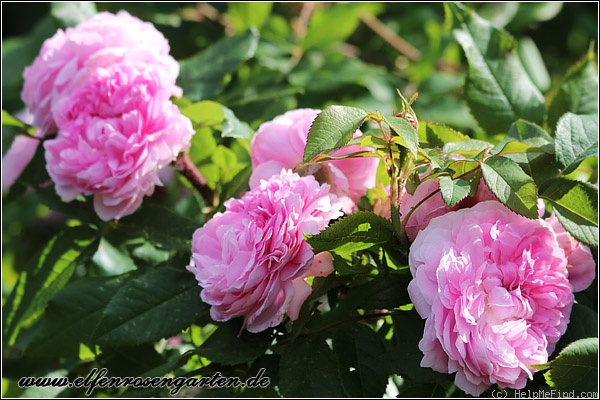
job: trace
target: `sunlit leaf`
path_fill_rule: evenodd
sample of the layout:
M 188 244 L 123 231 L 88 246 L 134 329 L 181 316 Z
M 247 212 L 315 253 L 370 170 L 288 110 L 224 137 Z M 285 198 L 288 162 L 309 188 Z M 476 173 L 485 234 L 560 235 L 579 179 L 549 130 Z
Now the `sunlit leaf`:
M 323 152 L 332 152 L 344 146 L 352 137 L 355 131 L 361 126 L 368 115 L 366 111 L 355 107 L 341 106 L 334 105 L 326 108 L 316 117 L 310 129 L 304 154 L 303 161 L 308 162 L 314 157 Z
M 554 211 L 561 223 L 570 234 L 578 240 L 594 248 L 598 248 L 598 188 L 593 185 L 582 182 L 570 180 L 565 178 L 558 178 L 549 181 L 540 187 L 540 197 L 541 197 L 551 202 Z
M 449 127 L 431 122 L 420 122 L 418 131 L 419 141 L 422 145 L 425 144 L 432 146 L 437 146 L 442 147 L 447 143 L 468 140 L 469 137 Z
M 207 311 L 208 305 L 200 300 L 200 289 L 193 274 L 185 270 L 185 266 L 163 267 L 150 270 L 145 274 L 130 280 L 120 287 L 103 311 L 100 321 L 93 334 L 93 341 L 101 345 L 109 347 L 118 347 L 135 345 L 154 341 L 175 335 L 187 327 L 203 313 Z
M 537 198 L 537 191 L 532 179 L 514 162 L 504 157 L 495 156 L 487 159 L 481 166 L 483 177 L 487 185 L 497 198 L 510 209 L 526 217 L 534 219 L 538 217 Z
M 557 160 L 563 168 L 563 174 L 567 174 L 573 171 L 585 158 L 598 155 L 598 140 L 599 136 L 598 125 L 598 115 L 576 115 L 571 113 L 567 113 L 558 121 L 556 135 L 556 156 Z
M 39 318 L 44 311 L 48 302 L 62 287 L 66 285 L 78 266 L 82 265 L 90 259 L 95 252 L 98 244 L 98 231 L 86 226 L 77 226 L 64 231 L 53 238 L 38 254 L 33 257 L 19 277 L 17 284 L 3 307 L 3 336 L 9 345 L 14 343 L 21 329 L 29 326 Z
M 560 352 L 557 358 L 550 363 L 550 370 L 544 374 L 546 380 L 549 385 L 563 392 L 570 392 L 574 390 L 578 393 L 591 392 L 598 392 L 597 380 L 598 372 L 598 337 L 582 339 L 572 343 Z
M 393 229 L 390 221 L 371 212 L 359 211 L 345 217 L 329 226 L 318 234 L 308 237 L 308 241 L 316 254 L 322 251 L 335 251 L 341 253 L 347 253 L 366 249 L 376 245 L 390 245 L 395 243 Z
M 516 52 L 516 42 L 512 36 L 506 32 L 495 28 L 472 11 L 459 4 L 453 3 L 448 6 L 458 21 L 459 28 L 454 30 L 454 35 L 464 50 L 469 64 L 466 86 L 466 98 L 473 114 L 483 129 L 490 134 L 506 132 L 514 121 L 521 118 L 541 124 L 545 113 L 545 101 L 543 96 L 527 74 Z
M 399 140 L 398 144 L 407 149 L 416 157 L 418 151 L 419 139 L 416 131 L 414 127 L 409 123 L 405 119 L 396 117 L 386 117 L 385 121 L 389 126 L 398 136 L 396 136 Z
M 469 194 L 471 186 L 468 182 L 462 179 L 453 179 L 447 176 L 440 176 L 439 179 L 440 188 L 443 200 L 448 207 L 452 207 L 465 198 Z

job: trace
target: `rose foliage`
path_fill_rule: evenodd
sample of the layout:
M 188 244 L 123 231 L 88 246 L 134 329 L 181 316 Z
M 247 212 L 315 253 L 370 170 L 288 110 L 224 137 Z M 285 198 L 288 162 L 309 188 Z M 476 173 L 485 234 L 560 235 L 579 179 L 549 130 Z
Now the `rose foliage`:
M 139 397 L 173 395 L 223 397 L 399 397 L 508 396 L 518 389 L 586 393 L 597 391 L 598 81 L 594 44 L 552 80 L 534 42 L 523 34 L 526 26 L 540 26 L 561 12 L 536 3 L 512 4 L 520 10 L 504 15 L 504 30 L 489 3 L 473 5 L 481 15 L 461 4 L 315 3 L 241 3 L 152 5 L 146 12 L 123 11 L 118 3 L 53 3 L 37 34 L 44 36 L 24 44 L 8 38 L 2 64 L 21 47 L 31 54 L 19 68 L 19 77 L 3 107 L 3 250 L 3 396 L 40 396 L 21 377 L 79 377 L 106 367 L 110 376 L 211 377 L 216 373 L 244 380 L 262 373 L 266 385 L 198 387 L 188 380 L 182 387 L 98 387 L 93 395 Z M 413 24 L 416 18 L 428 29 L 409 39 L 430 44 L 425 51 L 406 43 L 392 29 Z M 53 386 L 45 395 L 81 397 L 87 388 Z M 365 47 L 363 28 L 375 36 Z

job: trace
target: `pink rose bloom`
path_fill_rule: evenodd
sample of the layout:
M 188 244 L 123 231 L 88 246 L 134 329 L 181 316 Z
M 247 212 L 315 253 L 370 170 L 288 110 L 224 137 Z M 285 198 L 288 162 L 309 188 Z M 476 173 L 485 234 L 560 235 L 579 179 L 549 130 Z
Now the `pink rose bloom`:
M 302 163 L 304 151 L 310 127 L 320 111 L 312 109 L 296 109 L 279 116 L 272 120 L 264 123 L 258 128 L 251 142 L 251 149 L 253 172 L 250 181 L 250 188 L 258 185 L 261 179 L 267 179 L 271 176 L 279 173 L 282 168 L 293 169 Z M 371 188 L 375 186 L 376 172 L 379 161 L 378 158 L 369 157 L 367 158 L 352 158 L 322 163 L 319 170 L 317 165 L 309 167 L 309 171 L 317 176 L 319 180 L 332 185 L 332 189 L 340 198 L 343 203 L 345 212 L 351 212 L 358 200 Z M 356 144 L 332 153 L 337 156 L 365 150 Z M 356 131 L 355 137 L 360 136 L 360 131 Z
M 123 10 L 115 15 L 105 12 L 100 13 L 72 28 L 57 31 L 55 35 L 45 41 L 39 54 L 31 65 L 25 69 L 22 96 L 23 101 L 34 116 L 34 124 L 42 129 L 44 133 L 56 131 L 57 127 L 51 112 L 55 101 L 66 89 L 73 77 L 83 68 L 93 68 L 127 60 L 151 65 L 162 70 L 164 79 L 162 85 L 169 95 L 180 96 L 181 90 L 174 85 L 179 72 L 179 65 L 169 54 L 169 45 L 163 35 L 151 24 L 140 20 Z
M 155 186 L 161 184 L 156 171 L 167 165 L 177 157 L 178 153 L 187 149 L 194 131 L 188 118 L 181 115 L 177 107 L 169 101 L 170 89 L 163 86 L 164 71 L 140 62 L 122 62 L 103 67 L 81 69 L 71 80 L 67 91 L 53 107 L 56 121 L 60 128 L 57 138 L 44 142 L 47 169 L 56 186 L 56 191 L 64 201 L 71 201 L 81 194 L 94 196 L 94 207 L 101 219 L 106 220 L 123 217 L 134 212 L 140 205 L 144 196 L 152 194 Z
M 303 279 L 311 270 L 316 275 L 329 273 L 327 252 L 315 257 L 311 247 L 304 238 L 304 234 L 315 234 L 327 226 L 330 220 L 341 216 L 341 204 L 326 184 L 320 185 L 312 176 L 302 177 L 295 173 L 284 170 L 268 179 L 263 181 L 240 199 L 231 199 L 226 202 L 226 211 L 216 215 L 194 233 L 192 241 L 192 264 L 186 268 L 194 274 L 202 288 L 201 299 L 212 306 L 210 312 L 212 318 L 217 321 L 224 321 L 240 316 L 244 316 L 244 327 L 251 332 L 259 332 L 279 324 L 286 313 L 293 320 L 297 318 L 300 307 L 311 292 L 310 285 Z
M 459 209 L 471 207 L 480 202 L 488 200 L 497 200 L 493 194 L 481 178 L 475 197 L 467 197 L 452 207 L 449 207 L 444 203 L 440 190 L 416 208 L 409 218 L 406 225 L 406 232 L 410 242 L 414 241 L 419 231 L 425 229 L 430 221 L 434 218 Z M 400 208 L 401 222 L 412 208 L 418 204 L 439 188 L 439 179 L 431 179 L 421 183 L 416 189 L 414 194 L 404 193 L 401 201 Z
M 420 365 L 444 373 L 456 373 L 455 384 L 468 394 L 478 396 L 493 384 L 514 389 L 522 389 L 535 371 L 530 365 L 545 363 L 568 325 L 573 299 L 572 289 L 568 279 L 567 261 L 551 226 L 541 219 L 531 220 L 517 214 L 495 201 L 485 201 L 471 208 L 451 212 L 431 220 L 426 228 L 419 232 L 410 249 L 409 262 L 413 278 L 408 287 L 409 294 L 417 311 L 426 321 L 423 338 L 418 347 L 425 353 Z
M 574 292 L 582 291 L 588 288 L 595 278 L 596 266 L 590 249 L 572 237 L 564 228 L 560 223 L 554 213 L 545 220 L 553 227 L 559 246 L 563 249 L 567 258 L 568 276 Z

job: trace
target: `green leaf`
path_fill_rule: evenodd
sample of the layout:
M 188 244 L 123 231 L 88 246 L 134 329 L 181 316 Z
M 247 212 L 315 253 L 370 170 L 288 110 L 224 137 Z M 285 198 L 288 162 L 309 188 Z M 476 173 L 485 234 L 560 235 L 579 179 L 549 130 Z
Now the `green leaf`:
M 252 27 L 259 29 L 264 25 L 270 15 L 273 3 L 267 2 L 236 2 L 228 4 L 227 15 L 232 22 L 235 29 L 239 32 L 243 31 Z
M 493 147 L 489 142 L 478 140 L 472 139 L 468 139 L 468 140 L 456 142 L 449 142 L 444 145 L 443 150 L 446 153 L 454 153 L 462 155 L 466 157 L 474 157 L 478 155 L 483 152 L 487 151 Z
M 92 335 L 101 318 L 105 308 L 127 277 L 125 274 L 117 277 L 82 278 L 65 287 L 55 295 L 49 303 L 44 320 L 31 343 L 27 348 L 27 354 L 38 356 L 53 356 L 74 357 L 78 356 L 81 343 L 91 346 Z
M 318 337 L 302 337 L 298 339 L 284 351 L 281 357 L 279 376 L 279 387 L 283 397 L 315 397 L 319 398 L 340 397 L 345 397 L 337 363 L 336 355 L 323 338 Z
M 448 207 L 452 207 L 456 204 L 462 200 L 469 194 L 471 186 L 468 182 L 462 179 L 453 179 L 447 176 L 440 176 L 439 179 L 440 188 L 443 200 Z
M 518 120 L 511 127 L 505 138 L 495 148 L 493 153 L 501 155 L 514 161 L 531 177 L 538 186 L 558 175 L 560 171 L 556 160 L 554 146 L 554 140 L 546 131 L 536 124 L 523 120 Z
M 253 57 L 257 47 L 259 35 L 255 29 L 250 29 L 243 34 L 222 39 L 200 53 L 190 58 L 180 61 L 180 74 L 177 83 L 183 90 L 187 98 L 193 101 L 205 99 L 220 93 L 225 86 L 224 80 L 227 75 L 234 72 L 241 63 Z
M 592 337 L 598 337 L 598 313 L 586 306 L 582 304 L 575 302 L 570 315 L 568 328 L 564 335 L 561 338 L 554 353 L 571 343 L 577 340 Z
M 585 58 L 572 67 L 567 73 L 563 79 L 558 89 L 553 95 L 550 101 L 547 118 L 547 126 L 553 130 L 561 116 L 568 112 L 581 115 L 598 115 L 598 76 L 596 68 L 596 55 L 594 51 L 589 51 Z
M 313 14 L 310 19 L 306 36 L 302 43 L 303 49 L 318 47 L 322 48 L 343 40 L 356 31 L 359 23 L 359 4 L 345 4 L 331 3 L 328 8 L 321 8 L 316 10 Z
M 271 342 L 269 330 L 259 333 L 252 333 L 242 330 L 242 326 L 240 318 L 226 323 L 218 325 L 218 328 L 195 352 L 199 355 L 222 365 L 236 365 L 252 361 L 263 355 L 263 354 Z
M 469 137 L 447 126 L 431 122 L 420 122 L 419 125 L 418 134 L 420 143 L 435 147 L 436 146 L 443 147 L 446 143 L 464 141 L 469 139 Z
M 521 155 L 545 153 L 541 148 L 534 146 L 521 142 L 512 140 L 514 141 L 509 141 L 503 144 L 500 151 L 494 154 L 496 155 L 503 156 L 521 154 Z
M 525 37 L 520 40 L 518 44 L 518 54 L 521 62 L 530 79 L 540 91 L 545 92 L 550 88 L 551 84 L 550 76 L 539 50 L 534 41 L 530 37 Z
M 568 174 L 577 168 L 577 167 L 585 158 L 598 155 L 598 139 L 599 135 L 598 126 L 598 115 L 576 115 L 571 113 L 567 113 L 558 121 L 555 141 L 556 149 L 556 159 L 563 168 L 563 174 Z
M 197 125 L 209 127 L 220 126 L 225 119 L 224 108 L 222 104 L 209 100 L 203 100 L 181 108 L 180 110 L 182 114 L 188 117 L 193 122 L 195 126 Z
M 471 174 L 476 172 L 480 168 L 480 163 L 476 161 L 462 160 L 458 160 L 450 163 L 447 168 L 453 172 L 453 177 L 464 177 Z
M 481 181 L 482 175 L 479 162 L 466 160 L 458 160 L 450 163 L 447 167 L 447 171 L 451 173 L 453 179 L 459 178 L 464 181 L 469 185 L 469 189 L 468 196 L 475 196 Z
M 203 313 L 207 311 L 208 306 L 200 300 L 200 289 L 196 280 L 193 275 L 185 270 L 184 265 L 175 267 L 164 267 L 151 269 L 145 274 L 127 281 L 112 298 L 104 310 L 102 317 L 93 335 L 93 341 L 103 346 L 112 347 L 130 346 L 155 341 L 162 338 L 167 338 L 176 334 L 187 327 Z
M 145 238 L 154 244 L 170 250 L 177 250 L 188 251 L 191 247 L 191 241 L 193 233 L 198 227 L 194 222 L 171 211 L 163 207 L 153 206 L 147 205 L 137 211 L 132 215 L 124 218 L 119 221 L 119 228 L 137 235 L 141 232 Z
M 575 238 L 579 241 L 591 247 L 598 248 L 598 187 L 584 182 L 570 180 L 565 178 L 556 178 L 545 183 L 540 189 L 540 197 L 549 200 L 557 217 L 565 229 Z
M 249 165 L 236 174 L 232 179 L 223 186 L 220 197 L 220 202 L 216 209 L 216 212 L 222 212 L 224 209 L 224 202 L 233 197 L 239 197 L 245 192 L 249 189 L 249 179 L 252 173 L 252 167 L 253 166 Z
M 497 198 L 510 209 L 528 218 L 534 219 L 538 218 L 537 198 L 537 191 L 532 179 L 512 160 L 499 156 L 494 156 L 487 159 L 481 166 L 483 177 L 487 185 Z
M 399 275 L 390 275 L 384 276 L 382 275 L 366 283 L 352 287 L 344 301 L 343 308 L 353 311 L 356 309 L 380 309 L 395 308 L 410 303 L 410 299 L 405 290 L 398 290 L 398 288 L 406 288 L 409 282 L 405 276 Z
M 58 21 L 62 28 L 73 27 L 97 14 L 96 4 L 92 2 L 52 2 L 50 6 L 51 15 Z
M 348 397 L 360 397 L 379 398 L 383 396 L 388 382 L 388 376 L 385 366 L 380 359 L 385 352 L 385 347 L 379 336 L 370 328 L 362 323 L 338 329 L 333 337 L 333 349 L 337 356 L 343 385 Z
M 197 129 L 191 140 L 191 146 L 189 153 L 191 160 L 197 165 L 203 161 L 209 159 L 213 154 L 217 147 L 217 142 L 213 130 L 210 128 L 202 127 Z
M 13 344 L 22 328 L 28 327 L 40 317 L 44 311 L 48 302 L 69 280 L 77 267 L 88 261 L 96 251 L 99 232 L 87 226 L 72 227 L 60 233 L 56 236 L 36 255 L 31 260 L 20 275 L 17 283 L 3 308 L 3 336 L 9 346 Z
M 413 399 L 418 398 L 445 398 L 452 397 L 451 394 L 455 391 L 446 389 L 445 386 L 452 386 L 452 385 L 448 383 L 444 386 L 438 382 L 432 383 L 422 383 L 414 385 L 408 385 L 404 384 L 401 388 L 397 397 L 400 398 L 409 398 Z
M 515 13 L 514 17 L 507 26 L 508 31 L 517 31 L 528 27 L 537 22 L 547 21 L 558 15 L 563 8 L 563 2 L 538 2 L 534 3 L 522 2 L 518 3 L 518 9 Z
M 568 392 L 575 391 L 575 397 L 580 397 L 581 393 L 598 391 L 597 379 L 598 375 L 598 337 L 582 339 L 572 343 L 560 352 L 557 358 L 550 363 L 550 370 L 544 374 L 547 382 L 551 387 L 554 387 L 563 392 Z
M 237 138 L 250 139 L 252 133 L 250 129 L 237 118 L 233 112 L 229 108 L 223 107 L 223 111 L 225 116 L 225 120 L 222 127 L 222 137 L 232 137 Z
M 406 148 L 416 157 L 418 152 L 419 144 L 419 139 L 416 131 L 414 127 L 408 122 L 404 119 L 392 116 L 393 117 L 385 117 L 384 120 L 388 125 L 398 136 L 400 140 L 398 144 Z
M 316 117 L 309 131 L 303 159 L 304 162 L 308 162 L 314 157 L 323 152 L 332 152 L 340 148 L 350 141 L 355 131 L 361 126 L 368 115 L 366 111 L 358 108 L 345 106 L 334 105 L 326 108 Z
M 520 119 L 512 124 L 507 134 L 507 138 L 513 138 L 524 143 L 542 148 L 546 148 L 546 145 L 553 145 L 554 140 L 543 128 L 538 125 L 528 121 Z
M 317 253 L 324 251 L 334 251 L 338 253 L 348 253 L 366 249 L 376 245 L 394 245 L 396 242 L 394 238 L 393 228 L 390 221 L 382 217 L 371 212 L 363 211 L 358 211 L 345 217 L 329 226 L 324 230 L 317 234 L 307 238 L 308 243 L 312 246 L 314 252 Z
M 422 339 L 424 330 L 425 322 L 415 311 L 407 311 L 392 315 L 394 327 L 393 347 L 383 356 L 383 362 L 387 366 L 388 373 L 400 375 L 407 381 L 411 383 L 425 383 L 449 381 L 453 378 L 451 375 L 438 373 L 429 368 L 424 368 L 419 365 L 424 355 L 418 347 L 418 343 Z
M 465 52 L 469 66 L 466 83 L 466 100 L 479 124 L 488 134 L 505 133 L 516 119 L 521 118 L 541 124 L 545 113 L 545 102 L 544 97 L 529 77 L 519 59 L 514 38 L 506 32 L 495 28 L 472 11 L 459 4 L 449 4 L 449 8 L 459 21 L 460 29 L 453 30 L 455 37 Z
M 380 98 L 384 104 L 390 104 L 395 100 L 391 94 L 385 68 L 366 63 L 358 59 L 345 56 L 341 53 L 335 54 L 328 53 L 328 57 L 303 57 L 296 68 L 289 73 L 289 82 L 296 87 L 304 89 L 306 92 L 325 93 L 357 85 L 364 87 L 369 90 L 373 97 Z M 372 107 L 380 107 L 382 103 L 378 103 Z
M 27 125 L 23 122 L 19 120 L 11 115 L 5 110 L 2 110 L 2 125 L 8 126 L 12 126 L 25 129 L 27 128 Z
M 98 266 L 98 274 L 101 276 L 111 276 L 120 275 L 136 269 L 134 261 L 126 254 L 125 254 L 119 249 L 115 247 L 103 236 L 100 240 L 97 252 L 94 255 L 92 259 L 94 263 Z
M 404 275 L 390 274 L 378 276 L 368 282 L 353 286 L 351 286 L 338 305 L 329 312 L 324 314 L 322 319 L 314 321 L 310 325 L 311 330 L 318 330 L 345 320 L 355 314 L 356 310 L 376 310 L 396 308 L 410 303 L 411 301 L 406 290 L 399 290 L 399 288 L 407 288 L 410 279 Z

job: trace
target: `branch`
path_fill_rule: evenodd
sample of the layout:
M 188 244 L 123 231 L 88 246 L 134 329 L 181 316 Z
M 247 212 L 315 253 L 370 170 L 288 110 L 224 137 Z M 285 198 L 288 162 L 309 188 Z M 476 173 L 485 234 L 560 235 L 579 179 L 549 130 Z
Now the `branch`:
M 215 200 L 215 193 L 207 184 L 206 180 L 200 172 L 187 153 L 180 153 L 177 158 L 173 163 L 173 165 L 176 171 L 182 174 L 201 196 L 207 205 L 214 206 Z
M 395 49 L 399 52 L 407 57 L 412 61 L 419 61 L 421 57 L 421 52 L 392 31 L 380 20 L 374 16 L 366 12 L 361 12 L 359 16 L 362 21 L 372 30 Z

